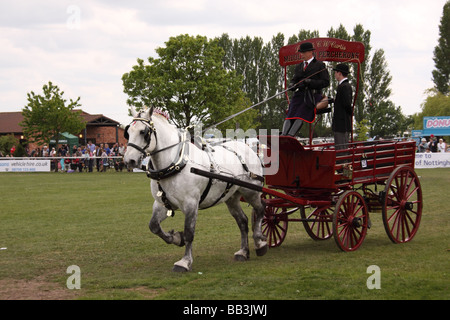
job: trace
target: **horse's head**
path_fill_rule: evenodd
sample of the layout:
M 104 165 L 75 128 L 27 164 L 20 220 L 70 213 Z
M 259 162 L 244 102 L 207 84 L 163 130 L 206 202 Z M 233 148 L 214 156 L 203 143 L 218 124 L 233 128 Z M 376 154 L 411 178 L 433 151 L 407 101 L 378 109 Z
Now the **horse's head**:
M 125 128 L 124 135 L 128 141 L 127 148 L 124 158 L 124 163 L 130 168 L 140 168 L 142 161 L 142 159 L 154 150 L 156 146 L 156 130 L 152 121 L 153 108 L 138 112 L 132 107 L 131 111 L 133 118 L 132 122 Z

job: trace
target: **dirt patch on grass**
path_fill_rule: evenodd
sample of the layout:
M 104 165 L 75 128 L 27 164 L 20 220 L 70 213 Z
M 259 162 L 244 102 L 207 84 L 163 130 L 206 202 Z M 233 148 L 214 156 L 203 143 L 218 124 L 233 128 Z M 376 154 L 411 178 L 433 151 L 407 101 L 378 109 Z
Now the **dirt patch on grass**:
M 70 290 L 57 283 L 45 281 L 46 280 L 38 278 L 36 279 L 28 280 L 6 279 L 0 279 L 0 300 L 68 300 L 75 299 L 78 295 L 77 290 Z

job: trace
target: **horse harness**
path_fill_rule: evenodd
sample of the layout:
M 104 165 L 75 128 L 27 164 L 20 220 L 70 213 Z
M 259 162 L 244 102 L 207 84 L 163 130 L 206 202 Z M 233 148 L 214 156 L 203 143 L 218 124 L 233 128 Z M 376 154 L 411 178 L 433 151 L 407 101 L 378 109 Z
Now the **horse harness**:
M 139 151 L 145 156 L 151 156 L 174 147 L 178 146 L 177 157 L 170 165 L 163 169 L 159 170 L 155 170 L 151 160 L 148 161 L 146 172 L 148 177 L 157 181 L 158 189 L 157 196 L 160 197 L 167 211 L 168 216 L 174 216 L 174 211 L 172 206 L 167 198 L 166 193 L 161 186 L 160 181 L 181 172 L 187 164 L 188 157 L 186 154 L 187 134 L 187 130 L 183 130 L 179 134 L 180 138 L 179 142 L 159 150 L 149 153 L 145 151 L 149 146 L 151 142 L 151 134 L 155 134 L 155 139 L 157 142 L 157 133 L 153 123 L 153 121 L 141 117 L 137 117 L 132 120 L 135 121 L 142 121 L 147 127 L 140 133 L 144 135 L 144 138 L 146 144 L 144 147 L 140 147 L 132 143 L 127 143 L 127 145 Z M 241 163 L 245 171 L 248 172 L 250 178 L 264 182 L 264 178 L 250 171 L 242 156 L 232 149 L 223 145 L 218 145 L 235 154 Z M 211 172 L 215 171 L 215 162 L 212 155 L 213 150 L 210 148 L 203 145 L 202 150 L 207 152 L 210 162 L 210 168 Z M 205 200 L 212 186 L 213 178 L 209 178 L 208 184 L 203 192 L 199 201 L 199 205 Z M 226 196 L 234 184 L 228 182 L 224 191 L 218 199 L 212 204 L 208 208 L 217 204 L 220 200 Z M 131 125 L 127 125 L 124 132 L 124 136 L 128 141 L 129 137 L 128 130 Z
M 140 147 L 135 144 L 131 143 L 127 143 L 127 146 L 133 147 L 139 151 L 145 156 L 151 156 L 174 147 L 178 146 L 177 154 L 180 156 L 170 164 L 170 165 L 163 169 L 159 170 L 155 170 L 151 161 L 148 162 L 147 167 L 147 176 L 152 179 L 160 181 L 159 180 L 167 178 L 181 171 L 185 166 L 187 162 L 186 151 L 185 145 L 187 141 L 186 137 L 187 131 L 182 132 L 180 135 L 180 141 L 174 144 L 159 150 L 149 153 L 145 151 L 149 146 L 151 142 L 151 134 L 154 134 L 156 142 L 157 144 L 157 132 L 152 121 L 144 118 L 137 117 L 132 120 L 135 121 L 141 121 L 146 124 L 146 128 L 140 132 L 144 135 L 144 139 L 146 143 L 145 147 Z M 124 137 L 128 140 L 129 138 L 128 129 L 131 125 L 127 125 L 124 132 Z
M 264 183 L 264 178 L 250 171 L 242 156 L 232 149 L 222 144 L 223 145 L 218 145 L 230 152 L 234 153 L 239 160 L 243 167 L 246 172 L 248 172 L 250 178 L 258 180 Z M 219 198 L 205 209 L 209 208 L 215 205 L 223 198 L 227 195 L 231 188 L 234 184 L 230 182 L 227 182 L 227 185 L 224 191 Z M 209 192 L 213 182 L 213 178 L 209 178 L 208 184 L 203 193 L 200 199 L 199 205 L 205 200 Z M 210 158 L 210 171 L 213 172 L 215 171 L 215 162 L 213 158 L 211 149 L 209 147 L 205 150 Z
M 137 122 L 135 121 L 140 121 L 144 123 L 145 127 L 144 131 L 140 131 L 142 135 L 143 133 L 146 144 L 143 148 L 135 144 L 131 143 L 127 143 L 127 146 L 133 147 L 134 148 L 141 152 L 142 154 L 147 155 L 147 152 L 145 151 L 149 146 L 151 142 L 151 134 L 153 133 L 155 134 L 155 138 L 157 141 L 156 129 L 154 126 L 153 121 L 144 118 L 139 117 L 133 118 L 133 123 Z M 129 137 L 128 130 L 130 126 L 131 125 L 127 125 L 124 131 L 124 135 L 125 139 L 129 140 Z

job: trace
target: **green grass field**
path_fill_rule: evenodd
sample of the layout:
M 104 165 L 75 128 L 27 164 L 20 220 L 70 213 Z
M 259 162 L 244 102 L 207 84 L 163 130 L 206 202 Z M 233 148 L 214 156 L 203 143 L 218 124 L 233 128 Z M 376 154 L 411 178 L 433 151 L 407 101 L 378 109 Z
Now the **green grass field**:
M 194 245 L 194 263 L 192 273 L 180 274 L 171 272 L 173 263 L 182 257 L 184 249 L 166 243 L 148 230 L 152 201 L 149 191 L 149 180 L 144 174 L 130 173 L 6 173 L 0 174 L 0 299 L 182 299 L 217 300 L 227 299 L 250 300 L 257 299 L 282 300 L 305 299 L 403 299 L 449 299 L 449 212 L 448 208 L 450 171 L 446 169 L 416 170 L 421 178 L 424 201 L 422 221 L 417 236 L 408 244 L 393 244 L 385 233 L 380 213 L 371 213 L 372 226 L 361 248 L 357 252 L 345 253 L 340 251 L 333 240 L 316 242 L 309 238 L 300 222 L 290 223 L 287 238 L 281 247 L 272 249 L 263 257 L 257 257 L 253 250 L 249 262 L 233 262 L 233 253 L 239 249 L 240 237 L 236 223 L 223 205 L 199 212 Z M 70 290 L 65 286 L 69 275 L 66 271 L 70 265 L 79 265 L 81 272 L 81 290 Z M 368 290 L 366 283 L 370 275 L 366 268 L 376 264 L 380 269 L 381 289 Z M 168 218 L 163 224 L 164 229 L 182 230 L 184 217 L 180 211 L 172 218 Z

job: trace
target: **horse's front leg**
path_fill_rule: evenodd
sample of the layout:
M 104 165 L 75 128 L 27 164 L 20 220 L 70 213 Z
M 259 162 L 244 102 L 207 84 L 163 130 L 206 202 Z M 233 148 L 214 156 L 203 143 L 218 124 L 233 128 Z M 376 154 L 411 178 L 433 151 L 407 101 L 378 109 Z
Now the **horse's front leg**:
M 173 271 L 178 272 L 186 272 L 191 270 L 193 261 L 192 250 L 192 244 L 194 239 L 195 227 L 197 218 L 198 210 L 198 205 L 194 205 L 184 210 L 185 216 L 184 237 L 185 249 L 185 253 L 182 259 L 174 263 Z
M 241 233 L 241 246 L 240 250 L 235 253 L 234 257 L 236 261 L 246 261 L 250 258 L 248 240 L 248 219 L 242 209 L 240 205 L 240 194 L 236 193 L 229 199 L 225 202 L 231 214 L 235 219 L 237 223 Z
M 259 193 L 249 190 L 247 190 L 241 192 L 243 192 L 244 199 L 253 207 L 252 214 L 252 223 L 253 235 L 256 251 L 257 256 L 261 256 L 265 254 L 268 248 L 267 246 L 266 237 L 262 233 L 262 223 L 265 213 L 265 204 L 261 200 L 261 196 Z
M 180 246 L 184 246 L 184 238 L 182 232 L 176 232 L 172 231 L 166 232 L 161 228 L 161 224 L 167 217 L 167 210 L 164 206 L 159 203 L 155 201 L 153 206 L 153 210 L 152 217 L 150 221 L 149 226 L 151 232 L 157 235 L 164 240 L 167 244 L 174 244 Z

